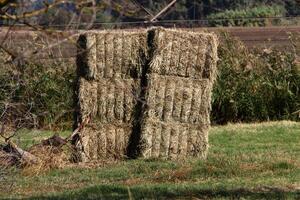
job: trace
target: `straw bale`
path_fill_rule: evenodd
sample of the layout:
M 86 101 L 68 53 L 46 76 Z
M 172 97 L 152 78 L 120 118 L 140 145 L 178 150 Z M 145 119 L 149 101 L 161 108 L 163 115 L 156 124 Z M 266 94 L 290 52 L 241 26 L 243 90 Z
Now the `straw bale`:
M 107 78 L 111 78 L 113 77 L 114 67 L 115 67 L 114 62 L 114 39 L 115 35 L 113 34 L 105 33 L 104 40 L 105 38 L 105 62 L 104 77 Z
M 208 146 L 208 137 L 209 125 L 192 125 L 185 123 L 172 122 L 166 123 L 159 121 L 154 121 L 148 120 L 144 125 L 142 131 L 142 139 L 143 143 L 142 150 L 142 156 L 146 158 L 155 157 L 167 158 L 172 160 L 179 159 L 185 159 L 191 156 L 201 158 L 205 158 L 207 154 Z
M 173 118 L 175 121 L 179 121 L 181 117 L 181 114 L 182 106 L 179 105 L 182 105 L 183 101 L 183 89 L 185 89 L 179 86 L 182 86 L 184 84 L 182 80 L 180 79 L 179 79 L 176 84 L 177 84 L 176 91 L 175 89 L 174 96 L 174 101 L 172 114 Z
M 141 134 L 142 138 L 142 155 L 145 157 L 163 157 L 173 159 L 184 159 L 188 156 L 195 156 L 201 158 L 205 158 L 207 148 L 208 129 L 210 122 L 209 116 L 210 110 L 211 85 L 209 79 L 193 79 L 174 76 L 168 76 L 152 74 L 149 77 L 148 93 L 146 95 L 146 99 L 147 105 L 144 112 L 145 112 L 144 119 L 142 125 L 142 130 Z M 162 104 L 163 117 L 157 114 L 157 108 Z M 160 91 L 164 91 L 164 95 L 158 95 Z
M 83 76 L 87 79 L 94 79 L 97 73 L 97 67 L 96 48 L 96 38 L 94 34 L 90 33 L 88 33 L 79 36 L 78 43 L 79 48 L 78 49 L 78 54 L 77 63 L 79 76 Z
M 80 134 L 82 141 L 82 149 L 83 147 L 82 156 L 82 161 L 97 160 L 114 159 L 118 159 L 126 157 L 127 149 L 129 141 L 131 126 L 123 123 L 119 124 L 104 124 L 95 122 L 90 124 L 83 129 Z
M 180 127 L 176 126 L 172 126 L 171 129 L 170 139 L 169 144 L 169 155 L 170 159 L 176 159 L 178 154 L 178 150 L 179 140 L 178 142 Z
M 105 82 L 105 81 L 100 82 L 99 80 L 99 84 L 98 91 L 97 100 L 98 110 L 97 115 L 99 119 L 97 119 L 103 123 L 107 122 L 106 116 L 107 104 L 107 99 L 108 93 L 107 95 L 108 90 L 108 86 Z
M 114 110 L 115 96 L 114 98 L 115 94 L 115 85 L 113 84 L 108 84 L 107 97 L 107 105 L 106 112 L 107 110 L 106 116 L 107 122 L 112 122 L 114 119 Z
M 166 84 L 165 89 L 165 97 L 164 101 L 163 116 L 163 120 L 166 121 L 170 121 L 172 117 L 173 102 L 174 98 L 174 92 L 176 88 L 176 84 L 173 80 L 169 79 L 167 79 L 163 78 L 163 82 L 164 80 Z
M 151 47 L 152 54 L 150 61 L 149 69 L 147 73 L 148 81 L 146 96 L 145 98 L 147 103 L 145 107 L 142 124 L 141 141 L 141 146 L 143 157 L 164 157 L 172 159 L 184 158 L 187 156 L 195 156 L 201 158 L 205 158 L 208 147 L 208 131 L 210 123 L 209 115 L 211 108 L 210 104 L 211 98 L 212 86 L 216 76 L 217 50 L 218 43 L 217 38 L 214 34 L 184 31 L 172 29 L 154 28 L 149 31 L 153 37 Z M 160 141 L 160 148 L 157 147 Z
M 80 134 L 82 142 L 78 147 L 82 146 L 84 150 L 82 155 L 84 161 L 93 160 L 100 160 L 106 158 L 120 158 L 126 156 L 126 151 L 132 129 L 127 127 L 132 127 L 134 111 L 136 103 L 135 92 L 139 93 L 138 85 L 138 81 L 131 79 L 105 79 L 97 81 L 87 81 L 83 78 L 83 82 L 95 82 L 98 90 L 93 90 L 92 94 L 94 97 L 93 103 L 95 109 L 97 108 L 96 113 L 93 109 L 93 113 L 92 117 L 94 125 L 86 127 Z M 87 107 L 81 107 L 81 114 L 94 107 L 85 106 Z M 87 101 L 91 95 L 90 93 L 83 93 L 90 96 L 83 97 L 83 101 Z M 81 88 L 83 92 L 87 92 L 85 88 Z
M 147 107 L 144 112 L 146 113 L 144 117 L 149 118 L 153 118 L 156 120 L 161 120 L 165 122 L 172 121 L 176 121 L 186 123 L 199 123 L 205 112 L 205 117 L 210 111 L 210 102 L 211 88 L 208 79 L 193 80 L 186 78 L 167 76 L 162 76 L 154 74 L 149 76 L 149 80 L 148 91 L 146 97 Z M 209 122 L 204 120 L 203 122 Z
M 188 122 L 188 118 L 191 112 L 192 106 L 191 107 L 193 92 L 193 88 L 192 81 L 190 80 L 186 80 L 183 86 L 182 103 L 182 105 L 177 105 L 181 107 L 181 122 Z
M 92 33 L 90 34 L 94 34 L 96 38 L 96 53 L 97 73 L 95 73 L 94 79 L 99 79 L 104 77 L 104 75 L 106 67 L 106 49 L 107 51 L 106 44 L 106 33 L 104 32 L 100 34 Z
M 81 46 L 85 50 L 83 56 L 78 64 L 79 85 L 78 100 L 79 108 L 78 121 L 83 121 L 89 114 L 94 125 L 89 125 L 80 133 L 81 141 L 77 141 L 77 145 L 78 149 L 83 148 L 83 160 L 97 160 L 107 158 L 113 158 L 122 157 L 125 155 L 131 132 L 133 123 L 136 104 L 140 94 L 140 86 L 142 69 L 147 53 L 147 35 L 145 31 L 91 31 L 83 34 L 79 41 Z
M 103 78 L 113 78 L 111 77 L 120 78 L 140 78 L 142 70 L 143 58 L 147 56 L 147 36 L 146 31 L 106 31 L 90 31 L 85 33 L 80 36 L 78 41 L 80 48 L 83 52 L 79 58 L 78 66 L 79 68 L 79 74 L 87 79 L 94 79 L 99 80 Z
M 155 45 L 153 45 L 154 50 L 153 51 L 154 53 L 151 59 L 150 70 L 151 73 L 156 73 L 162 75 L 168 75 L 184 77 L 189 77 L 198 79 L 205 78 L 212 80 L 215 78 L 216 64 L 218 59 L 217 54 L 217 50 L 218 42 L 217 38 L 214 34 L 201 32 L 193 32 L 171 29 L 154 28 L 149 31 L 154 32 L 154 40 Z
M 118 122 L 123 121 L 121 122 L 131 123 L 133 119 L 133 111 L 136 104 L 137 98 L 140 92 L 139 85 L 139 81 L 132 79 L 118 79 L 104 79 L 101 81 L 99 81 L 98 100 L 98 116 L 101 122 Z
M 97 81 L 90 81 L 80 77 L 79 82 L 79 90 L 78 95 L 81 121 L 88 116 L 90 116 L 102 123 L 115 122 L 115 121 L 119 122 L 121 121 L 131 123 L 133 119 L 133 111 L 136 104 L 137 98 L 140 92 L 138 80 L 130 79 L 125 80 L 121 79 L 105 79 Z
M 208 147 L 208 130 L 210 123 L 209 117 L 212 86 L 216 76 L 217 50 L 218 41 L 215 34 L 183 31 L 173 29 L 153 28 L 149 30 L 131 31 L 116 30 L 112 31 L 91 31 L 80 36 L 79 43 L 80 47 L 85 50 L 78 60 L 79 90 L 78 94 L 80 111 L 79 116 L 84 120 L 88 115 L 92 117 L 92 123 L 88 124 L 80 134 L 81 139 L 77 146 L 83 148 L 83 160 L 98 160 L 110 158 L 121 158 L 126 155 L 128 144 L 135 142 L 140 144 L 141 154 L 145 157 L 161 157 L 173 159 L 183 159 L 189 156 L 205 158 Z M 138 130 L 140 137 L 130 136 Z M 141 141 L 128 141 L 137 138 Z M 142 104 L 140 100 L 146 100 Z
M 163 123 L 161 123 L 162 128 L 161 131 L 161 138 L 160 153 L 160 157 L 164 158 L 168 158 L 169 153 L 170 139 L 171 131 L 171 127 L 170 127 L 168 123 L 168 125 Z M 152 124 L 147 124 L 147 126 L 151 125 Z M 155 133 L 158 134 L 160 133 Z
M 80 116 L 81 120 L 83 120 L 89 116 L 95 116 L 97 112 L 98 108 L 97 99 L 97 89 L 98 85 L 97 82 L 93 81 L 89 81 L 83 78 L 80 78 L 79 81 L 78 103 L 80 105 L 78 105 L 80 109 Z

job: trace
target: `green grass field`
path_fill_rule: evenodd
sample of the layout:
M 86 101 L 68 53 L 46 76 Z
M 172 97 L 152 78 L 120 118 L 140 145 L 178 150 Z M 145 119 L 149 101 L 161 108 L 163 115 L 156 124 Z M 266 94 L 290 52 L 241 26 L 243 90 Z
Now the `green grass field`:
M 26 176 L 17 170 L 13 171 L 6 181 L 0 179 L 0 191 L 0 198 L 61 199 L 139 199 L 144 198 L 149 199 L 198 198 L 233 199 L 237 198 L 246 199 L 300 199 L 300 123 L 285 121 L 281 122 L 272 122 L 257 124 L 241 124 L 213 127 L 210 132 L 210 151 L 206 161 L 193 159 L 182 162 L 175 162 L 160 160 L 129 160 L 97 167 L 85 166 L 70 166 L 64 169 L 56 169 L 37 175 Z M 19 144 L 25 148 L 45 137 L 53 133 L 40 131 L 26 131 L 16 139 Z M 69 134 L 65 131 L 64 135 Z

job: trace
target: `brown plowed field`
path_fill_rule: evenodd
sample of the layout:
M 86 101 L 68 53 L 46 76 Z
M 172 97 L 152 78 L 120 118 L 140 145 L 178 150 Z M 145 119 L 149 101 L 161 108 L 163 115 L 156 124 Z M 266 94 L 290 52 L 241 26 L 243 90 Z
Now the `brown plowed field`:
M 279 47 L 279 48 L 292 46 L 289 38 L 290 34 L 300 34 L 300 27 L 298 26 L 296 27 L 256 27 L 234 28 L 211 28 L 208 30 L 217 31 L 226 31 L 230 33 L 232 35 L 237 37 L 241 40 L 249 47 Z
M 244 42 L 247 46 L 251 48 L 255 47 L 264 48 L 273 47 L 283 49 L 289 49 L 292 45 L 289 38 L 290 34 L 300 34 L 300 26 L 289 26 L 287 27 L 239 27 L 209 28 L 194 28 L 193 31 L 197 31 L 206 30 L 216 32 L 224 31 L 228 32 L 233 36 L 237 37 Z M 20 49 L 22 46 L 24 50 L 33 48 L 37 44 L 41 46 L 37 50 L 41 50 L 43 45 L 44 47 L 47 44 L 41 45 L 46 42 L 49 46 L 50 45 L 62 39 L 58 38 L 66 38 L 71 32 L 64 32 L 62 37 L 61 34 L 43 40 L 36 41 L 36 35 L 34 31 L 16 29 L 11 31 L 7 35 L 7 28 L 0 27 L 0 44 L 2 44 L 3 39 L 5 36 L 5 46 L 8 47 Z M 76 47 L 74 43 L 67 42 L 63 42 L 51 49 L 47 48 L 46 47 L 47 51 L 51 51 L 51 57 L 54 58 L 58 57 L 61 58 L 68 58 L 76 56 Z M 46 58 L 49 52 L 45 52 L 45 54 L 39 56 L 39 59 Z

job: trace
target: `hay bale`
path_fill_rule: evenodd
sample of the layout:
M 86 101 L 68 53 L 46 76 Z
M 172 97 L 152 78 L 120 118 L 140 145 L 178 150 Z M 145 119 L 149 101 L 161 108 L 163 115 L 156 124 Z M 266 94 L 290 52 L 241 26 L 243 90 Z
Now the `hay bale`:
M 140 78 L 141 76 L 143 62 L 148 50 L 147 43 L 147 35 L 145 30 L 141 31 L 110 31 L 106 30 L 104 31 L 90 31 L 85 33 L 80 36 L 78 41 L 79 51 L 79 55 L 77 61 L 79 76 L 83 77 L 88 80 L 100 80 L 103 78 L 123 78 L 127 79 L 134 78 Z
M 151 58 L 150 73 L 155 73 L 161 75 L 167 75 L 193 78 L 198 79 L 207 78 L 213 81 L 216 75 L 216 62 L 218 61 L 217 52 L 218 41 L 216 36 L 212 33 L 196 32 L 192 32 L 173 29 L 154 28 L 149 31 L 154 35 L 153 44 L 153 57 Z
M 133 79 L 120 79 L 114 78 L 116 79 L 105 79 L 97 81 L 98 84 L 97 98 L 96 102 L 98 110 L 95 115 L 92 116 L 93 118 L 102 123 L 109 123 L 122 122 L 131 123 L 133 119 L 133 111 L 136 104 L 137 98 L 140 92 L 139 85 L 138 81 Z
M 82 139 L 82 145 L 81 143 L 83 149 L 82 154 L 82 161 L 99 160 L 103 160 L 112 159 L 110 160 L 125 158 L 126 154 L 132 127 L 124 123 L 118 124 L 103 124 L 98 122 L 91 123 L 87 126 L 81 131 L 80 135 Z
M 156 158 L 158 157 L 170 159 L 185 159 L 189 157 L 197 157 L 205 160 L 209 146 L 208 143 L 208 137 L 209 125 L 193 125 L 177 123 L 171 123 L 155 122 L 148 120 L 144 125 L 142 131 L 142 140 L 143 144 L 142 149 L 142 156 L 146 158 Z
M 97 97 L 98 83 L 95 81 L 89 81 L 83 78 L 79 78 L 79 83 L 78 100 L 78 104 L 80 115 L 80 117 L 82 121 L 86 119 L 87 117 L 92 116 L 96 116 L 98 108 Z
M 203 130 L 203 127 L 209 127 L 210 122 L 209 118 L 210 108 L 209 103 L 207 100 L 211 94 L 210 84 L 207 79 L 199 80 L 191 80 L 187 78 L 160 76 L 155 75 L 149 79 L 160 84 L 155 85 L 148 91 L 155 91 L 160 89 L 164 91 L 166 95 L 161 103 L 161 97 L 157 98 L 149 92 L 145 102 L 151 102 L 151 104 L 147 104 L 145 111 L 144 120 L 142 124 L 142 129 L 141 133 L 142 137 L 142 153 L 144 157 L 164 157 L 172 159 L 182 159 L 188 156 L 196 156 L 202 158 L 205 153 L 207 145 L 206 141 L 208 137 L 208 128 Z M 157 109 L 157 101 L 163 105 L 163 117 L 154 113 Z M 193 130 L 196 130 L 201 140 L 196 140 L 198 136 L 192 136 Z M 187 149 L 190 145 L 194 145 L 193 148 Z M 165 88 L 161 88 L 160 85 L 165 85 Z M 181 98 L 179 101 L 177 97 Z
M 195 156 L 201 158 L 205 158 L 208 150 L 208 132 L 210 124 L 209 114 L 211 109 L 211 95 L 213 83 L 216 77 L 217 49 L 218 44 L 217 39 L 213 34 L 207 33 L 199 33 L 168 29 L 156 28 L 150 30 L 153 37 L 152 52 L 153 52 L 147 76 L 148 78 L 147 92 L 145 98 L 147 103 L 144 112 L 141 135 L 142 140 L 141 148 L 143 157 L 164 157 L 172 159 L 183 159 L 188 156 Z
M 113 79 L 105 79 L 97 81 L 88 81 L 84 79 L 81 80 L 82 84 L 80 89 L 79 96 L 80 115 L 78 117 L 84 119 L 91 115 L 93 126 L 90 124 L 81 131 L 80 135 L 82 141 L 77 142 L 79 148 L 84 149 L 83 156 L 83 160 L 100 160 L 105 158 L 118 158 L 125 157 L 129 138 L 132 131 L 131 129 L 134 117 L 134 111 L 137 99 L 135 97 L 139 95 L 138 81 L 131 79 L 125 80 L 124 79 Z
M 118 159 L 126 156 L 128 143 L 140 143 L 141 153 L 144 157 L 163 157 L 173 159 L 182 159 L 188 156 L 195 156 L 203 158 L 207 155 L 210 105 L 212 85 L 216 76 L 217 50 L 218 41 L 214 34 L 206 33 L 199 33 L 159 28 L 153 28 L 148 30 L 134 31 L 91 31 L 80 36 L 79 45 L 84 52 L 78 56 L 79 91 L 78 96 L 79 113 L 78 117 L 81 121 L 90 115 L 93 121 L 80 132 L 81 140 L 77 140 L 77 146 L 81 148 L 84 160 L 98 160 L 110 158 Z M 137 127 L 141 127 L 139 131 L 140 137 L 131 137 Z M 141 138 L 140 141 L 129 141 L 131 138 Z M 144 107 L 140 100 L 145 100 Z
M 77 53 L 78 53 L 77 60 L 77 66 L 81 66 L 77 68 L 77 72 L 79 76 L 83 76 L 87 79 L 92 79 L 96 77 L 97 71 L 96 72 L 97 69 L 96 64 L 97 66 L 96 57 L 96 40 L 95 35 L 91 33 L 88 33 L 84 35 L 80 35 L 77 44 L 78 44 L 78 48 Z
M 147 54 L 147 36 L 145 31 L 132 32 L 128 31 L 91 31 L 81 35 L 79 41 L 80 45 L 84 51 L 78 58 L 78 74 L 79 78 L 78 101 L 79 112 L 77 117 L 79 122 L 83 122 L 88 116 L 91 117 L 93 126 L 90 124 L 83 129 L 80 134 L 81 139 L 75 142 L 77 147 L 82 153 L 82 159 L 86 161 L 89 160 L 97 160 L 124 157 L 132 130 L 133 117 L 137 99 L 140 94 L 140 85 L 144 60 Z
M 146 98 L 147 106 L 144 111 L 145 113 L 144 115 L 145 119 L 154 119 L 158 121 L 169 122 L 174 122 L 189 123 L 193 124 L 201 122 L 205 123 L 209 123 L 208 119 L 210 110 L 210 100 L 211 90 L 210 83 L 208 79 L 201 79 L 199 80 L 186 78 L 167 76 L 161 76 L 154 74 L 149 76 L 149 84 L 147 89 Z M 205 119 L 201 119 L 205 117 Z

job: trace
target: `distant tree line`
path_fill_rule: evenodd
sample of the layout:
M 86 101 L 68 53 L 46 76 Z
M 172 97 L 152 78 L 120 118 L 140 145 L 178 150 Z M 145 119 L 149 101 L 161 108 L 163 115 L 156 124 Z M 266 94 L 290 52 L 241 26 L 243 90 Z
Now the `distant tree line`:
M 177 3 L 159 17 L 158 20 L 200 20 L 209 19 L 208 25 L 213 26 L 260 26 L 269 25 L 265 22 L 244 20 L 240 21 L 235 19 L 248 18 L 259 18 L 282 17 L 300 16 L 300 0 L 177 0 Z M 126 22 L 147 21 L 172 1 L 170 0 L 95 0 L 97 8 L 96 22 L 102 23 L 117 22 Z M 67 24 L 71 21 L 77 22 L 75 18 L 80 18 L 80 22 L 88 21 L 89 16 L 92 12 L 88 5 L 82 10 L 78 4 L 79 0 L 70 0 L 45 12 L 37 17 L 33 17 L 28 21 L 43 25 L 63 25 Z M 30 0 L 24 5 L 18 7 L 12 6 L 5 10 L 11 13 L 17 13 L 28 12 L 28 10 L 38 9 L 46 5 L 54 2 L 54 0 Z M 16 3 L 24 2 L 20 0 L 2 0 Z M 7 21 L 2 20 L 2 23 L 7 23 Z
M 223 17 L 229 12 L 233 13 L 246 12 L 245 16 L 240 15 L 237 17 L 271 17 L 272 13 L 276 17 L 281 16 L 285 16 L 287 17 L 300 15 L 300 0 L 178 0 L 174 8 L 173 8 L 163 16 L 163 20 L 199 20 L 203 19 L 212 18 L 209 16 L 215 16 L 218 14 L 222 14 L 218 17 Z M 152 0 L 136 0 L 141 4 L 151 10 L 156 11 L 161 9 L 170 1 Z

